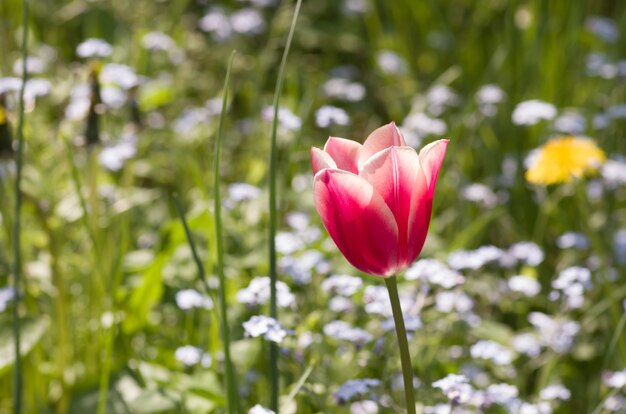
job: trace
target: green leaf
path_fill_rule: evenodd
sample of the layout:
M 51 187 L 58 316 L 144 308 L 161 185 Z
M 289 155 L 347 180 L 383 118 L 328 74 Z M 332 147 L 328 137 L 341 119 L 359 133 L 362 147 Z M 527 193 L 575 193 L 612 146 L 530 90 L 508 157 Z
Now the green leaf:
M 179 405 L 177 400 L 172 396 L 168 395 L 165 391 L 153 389 L 143 391 L 138 397 L 129 404 L 131 412 L 138 414 L 151 414 L 176 412 L 176 409 Z
M 25 318 L 20 321 L 20 338 L 21 342 L 20 349 L 20 355 L 24 358 L 39 342 L 48 329 L 49 323 L 47 317 L 40 317 L 38 318 Z M 0 322 L 0 375 L 2 375 L 11 368 L 15 361 L 14 339 L 12 329 L 12 322 L 8 315 L 4 315 Z
M 162 296 L 164 289 L 162 281 L 162 271 L 163 267 L 167 261 L 169 254 L 160 254 L 148 268 L 144 271 L 142 279 L 138 286 L 131 292 L 127 305 L 127 314 L 123 324 L 123 330 L 126 332 L 133 332 L 139 329 L 145 325 L 149 314 L 153 307 L 158 304 Z

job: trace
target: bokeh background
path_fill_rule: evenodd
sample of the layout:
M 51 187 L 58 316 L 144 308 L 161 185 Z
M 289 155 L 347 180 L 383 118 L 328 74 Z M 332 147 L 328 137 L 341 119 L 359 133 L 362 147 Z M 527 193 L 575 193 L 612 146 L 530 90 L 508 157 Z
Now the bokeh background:
M 172 196 L 179 196 L 214 290 L 216 286 L 212 168 L 214 143 L 228 58 L 236 48 L 221 161 L 229 319 L 243 412 L 268 405 L 268 340 L 280 340 L 281 404 L 283 413 L 398 413 L 403 403 L 399 362 L 386 294 L 380 279 L 360 274 L 344 261 L 323 228 L 312 204 L 309 147 L 322 146 L 329 134 L 362 141 L 376 127 L 394 120 L 415 149 L 443 136 L 451 140 L 437 188 L 430 233 L 420 260 L 401 277 L 400 288 L 408 327 L 419 403 L 423 413 L 626 413 L 626 129 L 626 5 L 619 1 L 446 1 L 304 0 L 297 25 L 280 98 L 278 141 L 280 326 L 264 327 L 251 317 L 268 313 L 267 180 L 274 86 L 295 3 L 276 0 L 222 1 L 196 0 L 75 1 L 30 0 L 28 43 L 22 233 L 24 285 L 20 303 L 25 413 L 94 413 L 105 408 L 109 413 L 223 413 L 225 403 L 219 325 L 211 297 L 201 282 Z M 0 310 L 0 413 L 11 413 L 14 358 L 10 320 L 15 296 L 11 287 L 14 155 L 21 67 L 21 1 L 0 0 Z M 549 186 L 528 184 L 524 174 L 541 144 L 561 135 L 591 136 L 608 160 L 587 177 Z

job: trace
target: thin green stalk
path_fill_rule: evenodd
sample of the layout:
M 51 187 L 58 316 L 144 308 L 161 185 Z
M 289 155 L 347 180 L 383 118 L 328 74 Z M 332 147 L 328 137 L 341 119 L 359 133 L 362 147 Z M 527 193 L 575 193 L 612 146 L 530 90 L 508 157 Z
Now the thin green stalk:
M 413 384 L 413 372 L 408 345 L 406 330 L 398 293 L 397 282 L 396 276 L 385 278 L 385 281 L 391 303 L 395 326 L 398 340 L 403 376 L 407 414 L 416 414 L 416 409 L 415 398 Z
M 22 410 L 22 396 L 23 392 L 22 387 L 22 371 L 20 349 L 20 320 L 19 309 L 21 294 L 21 208 L 22 201 L 21 186 L 24 145 L 23 129 L 24 125 L 24 93 L 27 80 L 27 52 L 28 32 L 27 28 L 28 16 L 27 0 L 22 0 L 22 82 L 19 95 L 19 117 L 17 129 L 17 141 L 18 145 L 16 159 L 15 197 L 13 231 L 13 251 L 14 255 L 13 280 L 13 285 L 15 297 L 13 309 L 13 329 L 15 358 L 14 373 L 14 379 L 13 412 L 16 414 L 21 414 Z
M 277 228 L 277 134 L 279 105 L 280 95 L 284 79 L 284 72 L 298 17 L 301 5 L 301 0 L 297 0 L 287 40 L 281 61 L 274 93 L 273 106 L 273 118 L 271 140 L 271 148 L 269 168 L 269 262 L 270 284 L 270 317 L 278 319 L 277 304 L 277 291 L 276 287 L 277 279 L 277 260 L 275 243 L 275 239 Z M 270 408 L 278 414 L 279 386 L 278 353 L 278 344 L 272 342 L 270 345 L 270 362 L 269 373 L 271 385 Z
M 127 249 L 128 245 L 128 222 L 126 217 L 121 217 L 120 233 L 122 233 L 118 238 L 118 250 L 115 259 L 112 264 L 113 275 L 112 282 L 109 286 L 110 296 L 109 313 L 112 318 L 104 339 L 104 356 L 100 374 L 99 391 L 99 395 L 97 411 L 98 414 L 106 414 L 112 363 L 113 357 L 113 350 L 116 328 L 116 317 L 117 311 L 116 296 L 118 288 L 120 284 L 122 273 L 122 265 L 124 253 Z
M 71 173 L 71 177 L 75 188 L 76 193 L 79 198 L 79 202 L 82 210 L 81 220 L 84 226 L 87 230 L 93 247 L 94 255 L 98 254 L 99 250 L 94 232 L 90 223 L 89 210 L 86 200 L 81 190 L 82 185 L 81 184 L 79 172 L 73 157 L 73 149 L 69 140 L 65 139 L 64 141 L 66 145 L 66 152 Z M 99 263 L 98 259 L 96 257 L 96 263 Z
M 212 296 L 213 291 L 210 287 L 207 280 L 204 266 L 200 258 L 192 235 L 186 219 L 182 205 L 177 195 L 173 195 L 173 200 L 178 213 L 185 232 L 186 237 L 191 250 L 193 259 L 196 265 L 198 272 L 198 276 L 207 294 Z M 216 298 L 211 297 L 212 300 Z
M 217 272 L 219 280 L 219 306 L 221 310 L 221 326 L 227 391 L 228 411 L 230 414 L 235 413 L 239 413 L 239 400 L 234 368 L 233 367 L 230 354 L 230 332 L 227 311 L 227 305 L 226 282 L 224 272 L 224 255 L 221 212 L 220 173 L 220 161 L 223 129 L 226 111 L 231 70 L 233 61 L 236 51 L 233 51 L 229 60 L 223 92 L 222 105 L 215 144 L 214 157 L 214 198 L 215 230 L 217 257 Z

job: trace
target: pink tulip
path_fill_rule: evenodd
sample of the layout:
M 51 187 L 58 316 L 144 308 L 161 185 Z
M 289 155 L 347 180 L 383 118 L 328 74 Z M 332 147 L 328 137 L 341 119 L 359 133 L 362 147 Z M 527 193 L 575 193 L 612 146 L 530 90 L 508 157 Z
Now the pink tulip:
M 401 133 L 393 122 L 377 129 L 368 136 L 363 145 L 343 138 L 329 137 L 323 149 L 311 148 L 311 159 L 314 175 L 314 203 L 325 227 L 341 252 L 352 265 L 364 272 L 385 277 L 389 277 L 406 268 L 417 258 L 424 244 L 430 220 L 434 191 L 438 175 L 449 140 L 438 140 L 424 147 L 418 154 L 413 148 L 407 146 Z

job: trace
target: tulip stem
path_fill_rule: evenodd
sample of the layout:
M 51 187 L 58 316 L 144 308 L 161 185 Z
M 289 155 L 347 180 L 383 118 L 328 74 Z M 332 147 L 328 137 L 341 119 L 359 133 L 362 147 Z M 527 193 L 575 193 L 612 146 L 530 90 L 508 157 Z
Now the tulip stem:
M 400 353 L 403 376 L 407 414 L 415 414 L 416 410 L 415 397 L 413 385 L 413 372 L 408 345 L 406 330 L 398 293 L 397 282 L 396 276 L 385 278 L 385 281 L 391 303 L 397 337 Z

